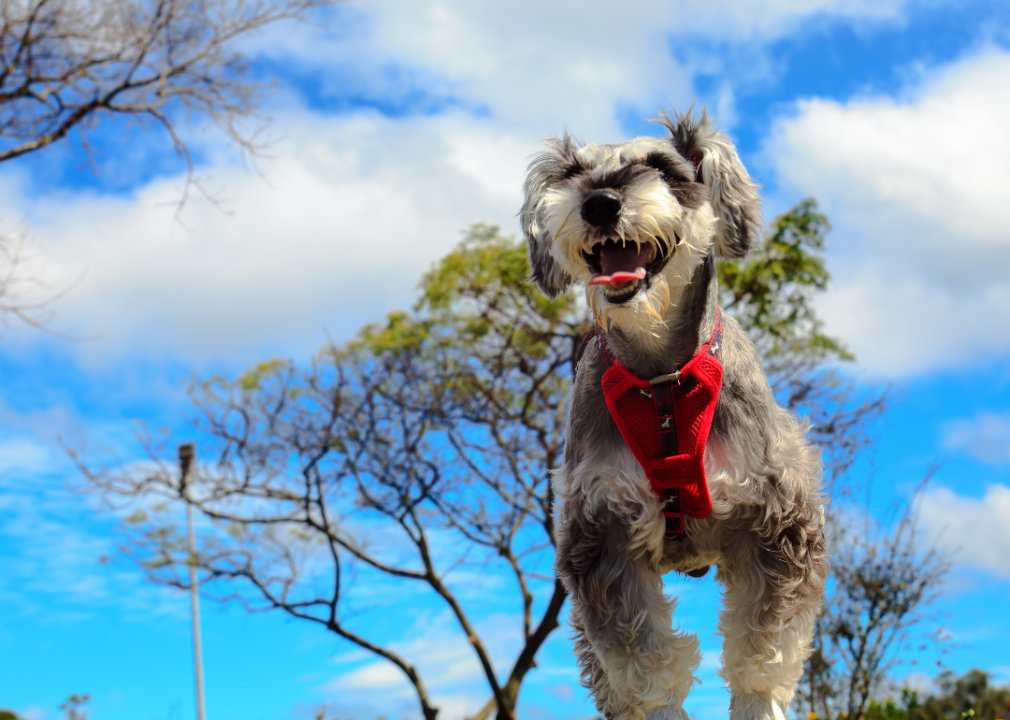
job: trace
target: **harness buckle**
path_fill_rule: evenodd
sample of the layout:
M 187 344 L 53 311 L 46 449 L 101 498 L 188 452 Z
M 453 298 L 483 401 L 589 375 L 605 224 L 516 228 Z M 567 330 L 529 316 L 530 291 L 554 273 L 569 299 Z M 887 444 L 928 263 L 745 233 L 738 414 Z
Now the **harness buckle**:
M 675 371 L 675 372 L 658 376 L 649 381 L 650 385 L 656 385 L 671 381 L 675 381 L 680 384 L 680 371 Z

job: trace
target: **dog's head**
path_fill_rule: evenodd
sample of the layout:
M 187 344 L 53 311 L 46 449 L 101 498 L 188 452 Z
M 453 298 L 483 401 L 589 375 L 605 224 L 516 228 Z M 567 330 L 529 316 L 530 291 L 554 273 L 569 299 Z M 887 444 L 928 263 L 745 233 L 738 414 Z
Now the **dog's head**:
M 597 318 L 621 321 L 621 315 L 643 311 L 659 320 L 671 299 L 688 281 L 707 253 L 714 251 L 726 258 L 744 257 L 761 225 L 760 200 L 755 186 L 728 138 L 713 127 L 704 109 L 698 119 L 691 113 L 670 116 L 662 112 L 659 122 L 669 130 L 669 138 L 641 137 L 618 145 L 584 145 L 567 136 L 546 141 L 550 151 L 531 162 L 520 219 L 528 242 L 533 279 L 548 296 L 555 297 L 576 282 L 586 283 L 588 300 Z

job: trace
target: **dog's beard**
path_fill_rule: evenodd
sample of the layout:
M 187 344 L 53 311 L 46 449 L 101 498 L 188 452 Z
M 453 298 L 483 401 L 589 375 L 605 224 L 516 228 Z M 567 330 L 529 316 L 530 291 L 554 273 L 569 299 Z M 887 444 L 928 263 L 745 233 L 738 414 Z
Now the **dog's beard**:
M 711 233 L 707 242 L 692 242 L 685 238 L 677 245 L 672 256 L 660 272 L 650 277 L 648 286 L 640 288 L 630 299 L 619 303 L 611 302 L 599 285 L 587 285 L 587 301 L 598 324 L 607 331 L 614 325 L 630 332 L 648 344 L 654 339 L 659 339 L 668 326 L 667 321 L 670 312 L 675 310 L 695 270 L 702 262 L 712 242 Z
M 632 290 L 608 290 L 606 285 L 586 284 L 587 302 L 598 324 L 606 330 L 615 325 L 639 335 L 657 338 L 667 326 L 668 313 L 678 305 L 685 288 L 711 247 L 713 240 L 715 221 L 710 205 L 705 205 L 697 210 L 685 214 L 675 233 L 676 242 L 671 249 L 671 254 L 664 258 L 657 258 L 657 271 L 638 281 Z
M 586 285 L 586 299 L 597 323 L 606 330 L 610 329 L 612 321 L 621 326 L 634 324 L 656 336 L 659 327 L 666 327 L 665 317 L 671 302 L 670 287 L 664 272 L 652 277 L 648 288 L 639 290 L 628 300 L 619 304 L 612 303 L 606 298 L 606 294 L 601 285 Z

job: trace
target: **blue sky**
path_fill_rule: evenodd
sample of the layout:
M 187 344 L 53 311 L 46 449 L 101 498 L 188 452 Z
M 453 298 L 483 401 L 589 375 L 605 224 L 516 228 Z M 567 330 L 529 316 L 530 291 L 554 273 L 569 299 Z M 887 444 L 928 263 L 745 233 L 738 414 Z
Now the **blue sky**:
M 56 307 L 55 328 L 80 340 L 57 339 L 11 323 L 0 338 L 0 646 L 0 702 L 35 720 L 52 720 L 69 693 L 89 692 L 96 720 L 193 719 L 187 598 L 150 584 L 121 556 L 117 514 L 74 492 L 80 481 L 59 440 L 94 457 L 137 458 L 136 420 L 194 439 L 185 391 L 192 377 L 239 370 L 268 357 L 306 358 L 331 335 L 339 341 L 389 310 L 411 304 L 416 279 L 476 221 L 493 222 L 514 233 L 525 165 L 543 137 L 569 129 L 586 140 L 610 142 L 658 130 L 646 122 L 659 108 L 707 105 L 766 191 L 766 218 L 813 194 L 833 221 L 828 260 L 835 281 L 818 306 L 829 327 L 857 353 L 856 377 L 893 386 L 896 402 L 876 428 L 878 445 L 854 470 L 874 516 L 884 519 L 934 465 L 940 465 L 922 506 L 923 527 L 956 558 L 944 596 L 934 606 L 954 638 L 944 662 L 959 673 L 977 665 L 1010 682 L 1010 314 L 1010 15 L 1006 3 L 932 0 L 856 0 L 675 2 L 429 3 L 388 0 L 342 6 L 313 27 L 277 28 L 248 43 L 259 73 L 278 82 L 265 108 L 275 144 L 253 169 L 211 127 L 186 128 L 206 183 L 225 202 L 226 214 L 196 196 L 173 222 L 184 173 L 164 137 L 120 124 L 101 125 L 93 138 L 100 170 L 92 173 L 74 141 L 0 167 L 0 230 L 29 232 L 35 272 L 55 289 L 80 281 Z M 212 720 L 306 718 L 323 704 L 338 718 L 415 717 L 415 703 L 396 672 L 310 626 L 204 603 L 208 715 Z M 419 592 L 374 604 L 374 631 L 417 657 L 449 719 L 474 711 L 485 699 L 476 664 L 443 609 Z M 577 681 L 566 632 L 557 630 L 523 691 L 522 717 L 587 717 L 593 711 Z M 727 696 L 717 677 L 716 585 L 707 579 L 672 586 L 681 599 L 676 621 L 699 634 L 706 657 L 688 707 L 693 716 L 726 710 Z M 497 575 L 478 573 L 460 580 L 500 658 L 513 651 L 516 616 Z M 937 657 L 925 653 L 901 672 L 933 674 Z M 408 617 L 406 637 L 381 618 Z

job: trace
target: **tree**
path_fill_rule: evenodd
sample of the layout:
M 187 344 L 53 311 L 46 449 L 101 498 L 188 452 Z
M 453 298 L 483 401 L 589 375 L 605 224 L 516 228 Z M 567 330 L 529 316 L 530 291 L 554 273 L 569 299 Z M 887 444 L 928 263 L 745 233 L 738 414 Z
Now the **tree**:
M 76 130 L 88 156 L 93 160 L 88 138 L 99 124 L 116 117 L 161 127 L 188 169 L 180 209 L 195 181 L 195 162 L 179 124 L 193 118 L 208 118 L 245 152 L 258 152 L 261 123 L 252 122 L 266 87 L 249 76 L 250 64 L 239 46 L 245 37 L 284 20 L 304 20 L 314 9 L 331 4 L 331 0 L 37 0 L 5 0 L 0 5 L 0 162 L 14 160 L 50 147 Z M 48 294 L 43 300 L 30 299 L 30 291 L 40 284 L 24 263 L 24 237 L 0 234 L 0 315 L 44 328 L 50 306 L 70 289 Z
M 588 319 L 571 294 L 549 302 L 528 282 L 524 247 L 480 225 L 422 281 L 422 298 L 414 313 L 393 313 L 385 323 L 367 327 L 348 347 L 327 347 L 309 367 L 278 361 L 262 364 L 232 381 L 217 378 L 195 391 L 201 426 L 219 455 L 216 470 L 198 472 L 185 493 L 173 468 L 164 464 L 143 473 L 89 473 L 94 485 L 108 497 L 183 499 L 223 526 L 223 532 L 204 538 L 197 559 L 207 590 L 218 580 L 243 579 L 255 593 L 239 596 L 249 609 L 277 609 L 320 626 L 398 666 L 414 686 L 425 718 L 438 715 L 418 667 L 393 649 L 374 642 L 343 618 L 348 574 L 361 569 L 424 585 L 451 611 L 479 660 L 492 696 L 480 714 L 513 719 L 521 685 L 547 635 L 556 627 L 566 593 L 550 567 L 554 540 L 550 472 L 560 465 L 566 403 L 577 346 L 589 329 Z M 521 614 L 522 648 L 501 678 L 464 602 L 452 587 L 451 572 L 469 553 L 477 563 L 500 562 L 515 579 Z M 135 543 L 154 582 L 188 588 L 186 549 L 171 524 L 145 513 L 132 518 L 144 528 Z M 463 542 L 464 552 L 439 554 L 438 538 L 445 533 Z M 307 570 L 327 577 L 325 594 L 306 578 Z M 400 547 L 410 547 L 411 558 L 398 557 Z M 533 612 L 539 594 L 543 610 Z
M 776 219 L 765 243 L 742 261 L 722 262 L 719 267 L 722 306 L 737 317 L 756 343 L 775 394 L 782 404 L 808 417 L 811 437 L 824 449 L 830 502 L 825 511 L 831 548 L 831 572 L 823 614 L 816 621 L 814 644 L 797 697 L 797 704 L 825 719 L 837 717 L 861 718 L 898 660 L 896 653 L 907 646 L 914 628 L 930 618 L 924 610 L 936 596 L 949 566 L 947 559 L 933 547 L 921 552 L 915 534 L 916 493 L 891 531 L 873 529 L 868 519 L 853 530 L 851 519 L 863 510 L 852 506 L 855 484 L 848 472 L 858 454 L 873 445 L 868 423 L 887 408 L 887 389 L 861 391 L 826 361 L 854 359 L 842 343 L 825 335 L 812 303 L 815 293 L 825 289 L 830 278 L 822 254 L 829 222 L 810 198 Z M 938 638 L 942 631 L 936 627 L 931 637 Z
M 50 309 L 53 304 L 69 291 L 72 287 L 58 293 L 49 293 L 44 299 L 31 299 L 39 289 L 45 290 L 41 281 L 28 268 L 33 258 L 26 256 L 26 240 L 23 234 L 13 237 L 0 235 L 0 317 L 7 321 L 13 318 L 35 328 L 44 329 L 50 320 Z
M 959 678 L 948 670 L 940 674 L 938 681 L 940 693 L 929 695 L 922 703 L 917 702 L 917 697 L 913 694 L 908 715 L 910 720 L 965 720 L 969 718 L 976 720 L 1010 720 L 1010 686 L 994 686 L 990 684 L 991 676 L 986 672 L 976 669 L 972 669 Z
M 778 402 L 809 420 L 811 438 L 824 450 L 829 496 L 848 493 L 846 487 L 838 482 L 861 451 L 870 446 L 869 424 L 887 408 L 887 389 L 860 389 L 836 370 L 836 363 L 855 359 L 841 341 L 827 336 L 812 304 L 816 293 L 826 289 L 830 279 L 823 254 L 830 225 L 811 197 L 774 219 L 769 236 L 744 259 L 719 262 L 720 305 L 740 322 L 756 345 Z
M 330 0 L 27 0 L 11 0 L 0 9 L 0 163 L 43 149 L 77 129 L 86 148 L 87 134 L 103 119 L 117 116 L 151 121 L 163 128 L 193 174 L 193 160 L 185 141 L 177 131 L 177 122 L 185 115 L 208 117 L 245 150 L 255 150 L 255 129 L 243 129 L 238 120 L 252 116 L 257 107 L 264 87 L 248 78 L 249 63 L 238 46 L 240 39 L 279 21 L 304 19 L 310 10 L 329 4 Z
M 87 714 L 83 708 L 89 701 L 91 697 L 87 694 L 81 694 L 73 693 L 59 706 L 65 713 L 66 720 L 87 720 Z M 24 718 L 13 711 L 5 709 L 0 709 L 0 720 L 24 720 Z
M 427 588 L 448 607 L 481 664 L 491 697 L 479 714 L 514 719 L 521 686 L 548 634 L 557 626 L 566 593 L 552 571 L 554 532 L 549 475 L 561 462 L 566 411 L 578 349 L 591 326 L 585 305 L 572 292 L 549 301 L 529 283 L 525 246 L 487 226 L 474 226 L 462 244 L 422 279 L 418 305 L 366 328 L 347 346 L 330 345 L 308 366 L 285 360 L 264 363 L 233 379 L 215 378 L 194 390 L 203 450 L 215 453 L 215 467 L 202 467 L 185 489 L 159 444 L 149 440 L 150 466 L 138 469 L 84 469 L 94 489 L 108 499 L 140 503 L 143 510 L 133 514 L 132 550 L 155 582 L 188 589 L 188 552 L 173 523 L 172 509 L 187 501 L 217 525 L 204 535 L 196 557 L 204 593 L 220 599 L 236 598 L 252 610 L 277 610 L 318 625 L 398 666 L 413 685 L 427 720 L 438 715 L 416 661 L 373 639 L 353 616 L 352 572 L 380 574 Z M 808 262 L 821 249 L 826 225 L 808 201 L 776 222 L 767 243 L 750 260 L 731 265 L 725 283 L 726 310 L 747 322 L 766 355 L 786 401 L 810 418 L 815 435 L 839 458 L 863 441 L 866 421 L 883 405 L 877 398 L 856 401 L 819 366 L 826 358 L 845 356 L 842 345 L 823 336 L 810 307 L 791 321 L 780 319 L 828 281 L 823 262 Z M 452 580 L 452 570 L 467 563 L 498 563 L 513 576 L 523 644 L 504 672 L 499 672 Z
M 66 720 L 87 720 L 87 714 L 83 708 L 89 701 L 91 697 L 87 694 L 78 694 L 74 693 L 59 708 L 66 713 Z
M 901 692 L 900 704 L 891 698 L 883 702 L 871 701 L 866 714 L 867 720 L 1010 720 L 1010 686 L 994 686 L 990 684 L 991 676 L 984 671 L 973 669 L 957 678 L 951 670 L 944 670 L 937 679 L 939 693 L 930 693 L 924 700 L 920 700 L 918 692 L 905 689 Z
M 828 597 L 815 629 L 815 651 L 808 662 L 799 693 L 800 702 L 821 718 L 868 719 L 873 699 L 887 689 L 890 669 L 902 662 L 900 651 L 924 652 L 930 645 L 942 645 L 943 631 L 926 609 L 937 597 L 951 562 L 936 546 L 923 546 L 917 534 L 917 501 L 926 485 L 925 480 L 907 503 L 893 528 L 882 530 L 873 526 L 868 518 L 862 522 L 836 513 L 832 519 L 831 577 Z

